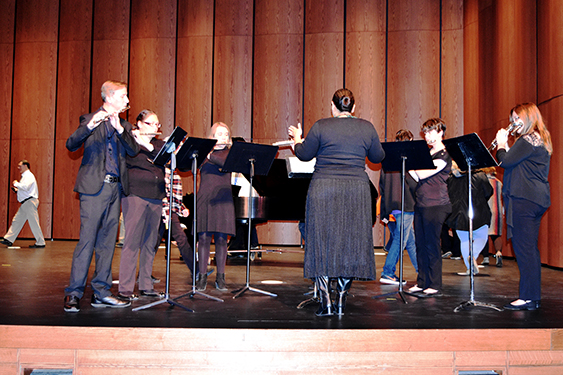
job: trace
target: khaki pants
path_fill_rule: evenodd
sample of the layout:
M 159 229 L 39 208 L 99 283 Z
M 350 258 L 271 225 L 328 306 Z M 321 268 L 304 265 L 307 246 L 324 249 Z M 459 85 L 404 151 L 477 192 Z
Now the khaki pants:
M 36 245 L 45 245 L 45 241 L 39 222 L 38 210 L 39 200 L 36 198 L 32 198 L 25 201 L 21 205 L 13 219 L 10 227 L 4 238 L 10 242 L 14 242 L 24 225 L 26 221 L 28 222 L 31 230 L 36 240 Z

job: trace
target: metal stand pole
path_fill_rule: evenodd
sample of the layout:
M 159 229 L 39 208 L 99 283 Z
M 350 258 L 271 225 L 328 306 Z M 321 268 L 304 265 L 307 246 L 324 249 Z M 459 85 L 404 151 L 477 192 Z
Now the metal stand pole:
M 473 221 L 474 213 L 472 203 L 472 179 L 471 164 L 467 162 L 468 166 L 468 206 L 469 228 L 469 250 L 470 257 L 469 261 L 470 267 L 469 266 L 470 276 L 470 299 L 462 303 L 454 309 L 454 312 L 458 312 L 463 309 L 469 306 L 473 306 L 490 308 L 498 311 L 502 311 L 502 309 L 495 306 L 496 305 L 475 301 L 474 296 L 474 267 L 475 267 L 473 259 L 474 258 L 473 245 Z
M 174 299 L 176 300 L 185 297 L 193 298 L 196 294 L 219 302 L 225 302 L 221 298 L 214 297 L 199 291 L 196 288 L 196 276 L 198 272 L 196 259 L 197 231 L 197 156 L 197 152 L 192 155 L 192 163 L 193 185 L 193 221 L 192 225 L 193 235 L 193 246 L 192 287 L 191 291 Z M 203 261 L 207 262 L 207 259 L 204 260 L 200 259 L 200 262 Z
M 171 247 L 171 227 L 172 205 L 173 180 L 174 172 L 176 168 L 176 160 L 174 152 L 171 153 L 170 170 L 170 187 L 169 208 L 168 225 L 167 246 L 166 269 L 166 280 L 165 295 L 163 299 L 144 305 L 137 307 L 132 309 L 132 311 L 136 311 L 149 308 L 158 305 L 165 303 L 168 303 L 173 306 L 177 306 L 189 312 L 194 312 L 194 311 L 170 298 L 169 290 L 170 282 L 170 269 Z
M 250 268 L 251 246 L 251 218 L 253 214 L 252 208 L 253 204 L 252 195 L 252 185 L 254 173 L 254 159 L 250 159 L 250 180 L 248 204 L 248 225 L 247 248 L 247 254 L 246 277 L 246 283 L 244 287 L 232 292 L 236 294 L 232 297 L 235 299 L 243 294 L 247 291 L 251 291 L 260 293 L 268 295 L 272 297 L 277 297 L 277 295 L 263 290 L 252 287 L 249 284 L 250 276 Z
M 400 296 L 402 301 L 406 304 L 408 303 L 404 295 L 406 293 L 403 289 L 403 261 L 404 239 L 404 211 L 405 189 L 406 167 L 406 157 L 402 155 L 402 167 L 401 176 L 402 180 L 401 189 L 401 209 L 400 232 L 400 243 L 399 282 L 399 287 L 398 291 L 375 296 L 372 298 L 378 298 L 385 297 L 396 294 Z

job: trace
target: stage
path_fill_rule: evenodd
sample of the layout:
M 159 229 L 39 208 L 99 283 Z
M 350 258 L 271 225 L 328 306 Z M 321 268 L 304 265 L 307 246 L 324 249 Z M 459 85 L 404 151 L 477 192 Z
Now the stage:
M 88 287 L 78 313 L 64 313 L 63 308 L 64 288 L 67 284 L 75 241 L 48 241 L 45 249 L 28 249 L 32 241 L 20 240 L 15 243 L 20 249 L 0 248 L 0 374 L 21 374 L 24 368 L 72 368 L 79 374 L 216 372 L 222 369 L 228 374 L 250 369 L 266 373 L 302 373 L 314 368 L 325 368 L 327 372 L 449 374 L 464 369 L 493 369 L 504 374 L 550 374 L 563 372 L 562 270 L 542 267 L 542 307 L 536 311 L 502 311 L 481 307 L 470 307 L 458 312 L 453 310 L 470 297 L 469 277 L 456 275 L 465 268 L 462 260 L 443 259 L 443 297 L 419 299 L 407 295 L 406 305 L 395 292 L 399 287 L 381 284 L 377 281 L 354 281 L 344 316 L 315 317 L 315 303 L 298 310 L 299 303 L 311 297 L 312 283 L 302 277 L 303 251 L 300 247 L 264 246 L 250 267 L 250 286 L 278 294 L 274 298 L 251 290 L 234 300 L 232 291 L 246 285 L 246 259 L 233 257 L 227 261 L 226 276 L 229 292 L 220 292 L 214 288 L 215 272 L 210 276 L 206 293 L 224 300 L 219 302 L 197 295 L 193 298 L 183 297 L 176 300 L 194 312 L 165 303 L 137 311 L 131 309 L 153 302 L 154 298 L 142 297 L 126 309 L 97 309 L 90 306 L 91 291 Z M 519 271 L 514 259 L 504 259 L 504 267 L 496 268 L 491 257 L 491 265 L 483 268 L 475 279 L 475 300 L 500 307 L 517 297 Z M 170 273 L 170 296 L 175 299 L 191 291 L 190 272 L 179 258 L 178 248 L 172 247 Z M 154 289 L 165 290 L 166 262 L 162 248 L 155 259 L 153 275 L 161 280 Z M 405 277 L 410 287 L 417 276 L 405 251 Z M 375 248 L 378 277 L 385 261 L 385 252 Z M 120 249 L 116 248 L 113 265 L 114 279 L 118 279 Z M 386 293 L 393 293 L 388 297 L 373 298 Z

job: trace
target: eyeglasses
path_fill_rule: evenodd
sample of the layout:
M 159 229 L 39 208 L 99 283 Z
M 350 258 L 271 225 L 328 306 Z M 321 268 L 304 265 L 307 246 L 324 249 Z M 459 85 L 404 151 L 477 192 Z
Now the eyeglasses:
M 161 124 L 159 123 L 152 123 L 144 121 L 144 125 L 145 124 L 149 126 L 154 126 L 158 128 L 162 127 L 161 126 Z

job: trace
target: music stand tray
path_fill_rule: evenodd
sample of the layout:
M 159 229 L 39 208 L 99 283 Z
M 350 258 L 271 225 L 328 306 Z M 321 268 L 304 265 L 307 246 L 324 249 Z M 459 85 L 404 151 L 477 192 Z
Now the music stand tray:
M 249 176 L 249 197 L 252 197 L 253 179 L 254 175 L 267 175 L 271 167 L 279 148 L 275 146 L 241 142 L 235 142 L 231 148 L 222 169 L 223 172 L 238 172 L 243 174 Z M 234 291 L 234 299 L 242 295 L 247 291 L 252 291 L 268 295 L 275 298 L 278 295 L 263 290 L 251 287 L 249 283 L 250 279 L 251 237 L 252 203 L 252 199 L 248 199 L 248 226 L 247 249 L 246 283 L 244 287 Z
M 454 312 L 458 312 L 466 307 L 471 306 L 485 307 L 494 309 L 501 312 L 503 310 L 494 305 L 474 300 L 474 264 L 473 260 L 474 256 L 473 247 L 473 216 L 472 191 L 472 169 L 485 168 L 498 165 L 495 160 L 476 133 L 472 133 L 443 141 L 447 151 L 455 162 L 457 163 L 461 170 L 466 170 L 468 174 L 468 195 L 469 239 L 469 250 L 470 257 L 469 261 L 470 285 L 470 299 L 462 303 L 454 309 Z
M 406 173 L 408 170 L 431 169 L 435 169 L 426 141 L 421 140 L 419 141 L 411 141 L 389 142 L 381 143 L 385 153 L 385 157 L 382 161 L 382 166 L 385 172 L 392 172 L 401 171 L 401 209 L 400 238 L 399 287 L 398 291 L 375 296 L 373 298 L 384 297 L 398 293 L 405 305 L 408 303 L 404 297 L 404 293 L 411 294 L 403 291 L 403 261 L 404 239 L 404 217 L 405 183 Z

